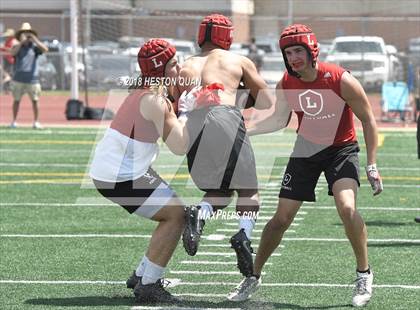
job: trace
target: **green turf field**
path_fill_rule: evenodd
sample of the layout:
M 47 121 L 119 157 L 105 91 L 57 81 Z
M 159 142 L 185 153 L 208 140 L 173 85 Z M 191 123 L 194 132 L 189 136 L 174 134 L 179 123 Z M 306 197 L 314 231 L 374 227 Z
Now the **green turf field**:
M 99 130 L 86 128 L 60 128 L 40 130 L 0 128 L 0 243 L 0 309 L 129 309 L 136 306 L 130 290 L 125 288 L 125 280 L 136 266 L 144 251 L 154 223 L 129 214 L 105 201 L 91 186 L 86 175 L 87 167 Z M 263 285 L 252 300 L 238 304 L 226 301 L 225 296 L 242 279 L 235 266 L 236 260 L 228 246 L 229 237 L 238 229 L 236 220 L 220 220 L 208 221 L 198 255 L 194 257 L 187 256 L 180 243 L 168 267 L 167 276 L 174 285 L 170 290 L 187 301 L 179 307 L 135 307 L 139 309 L 227 308 L 232 309 L 342 309 L 351 307 L 352 284 L 355 278 L 355 262 L 331 197 L 327 196 L 327 185 L 322 176 L 317 188 L 317 203 L 304 204 L 280 247 L 270 259 L 264 271 Z M 368 226 L 370 262 L 375 274 L 374 295 L 367 309 L 420 309 L 420 224 L 414 223 L 414 216 L 420 216 L 420 162 L 417 158 L 415 132 L 382 132 L 381 143 L 378 153 L 378 165 L 384 180 L 385 191 L 378 197 L 373 197 L 362 170 L 362 186 L 359 193 L 358 206 Z M 252 138 L 257 160 L 262 202 L 261 216 L 254 233 L 253 245 L 257 247 L 263 226 L 275 209 L 280 178 L 294 142 L 294 132 L 288 131 Z M 188 178 L 185 162 L 162 146 L 160 156 L 154 167 L 188 203 L 197 202 L 201 195 Z M 361 142 L 361 166 L 365 165 L 365 148 Z M 227 210 L 235 210 L 231 205 Z

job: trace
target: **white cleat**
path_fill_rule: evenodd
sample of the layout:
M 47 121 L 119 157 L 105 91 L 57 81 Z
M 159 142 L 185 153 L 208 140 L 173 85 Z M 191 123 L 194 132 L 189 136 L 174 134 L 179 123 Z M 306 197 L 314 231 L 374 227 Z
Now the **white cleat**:
M 238 302 L 243 301 L 249 298 L 254 293 L 255 293 L 261 284 L 261 276 L 258 280 L 255 276 L 251 276 L 243 279 L 241 283 L 229 294 L 227 298 L 232 301 Z
M 358 307 L 365 306 L 370 300 L 372 295 L 373 273 L 371 270 L 370 273 L 361 273 L 357 272 L 357 278 L 355 281 L 355 286 L 353 294 L 352 303 L 353 307 Z
M 43 126 L 37 121 L 33 123 L 33 129 L 43 129 Z
M 15 121 L 13 121 L 10 125 L 9 127 L 12 128 L 17 128 L 18 126 L 17 122 Z

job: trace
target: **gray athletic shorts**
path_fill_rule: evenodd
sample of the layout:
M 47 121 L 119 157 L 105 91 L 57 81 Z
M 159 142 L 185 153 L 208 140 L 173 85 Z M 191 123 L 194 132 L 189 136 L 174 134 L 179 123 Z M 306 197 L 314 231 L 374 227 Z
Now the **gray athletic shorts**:
M 197 187 L 204 191 L 219 190 L 226 191 L 244 189 L 258 189 L 256 170 L 255 157 L 247 134 L 243 118 L 239 109 L 233 106 L 219 105 L 195 110 L 189 113 L 187 127 L 190 139 L 189 150 L 187 154 L 189 172 L 193 180 Z

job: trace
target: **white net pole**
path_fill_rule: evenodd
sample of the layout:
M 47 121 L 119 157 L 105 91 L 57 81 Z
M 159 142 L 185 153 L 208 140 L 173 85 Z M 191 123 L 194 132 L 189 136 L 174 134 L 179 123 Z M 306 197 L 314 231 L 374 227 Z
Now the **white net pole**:
M 78 74 L 77 65 L 78 57 L 77 53 L 78 49 L 78 15 L 77 0 L 70 0 L 70 9 L 71 31 L 71 44 L 72 48 L 71 61 L 71 69 L 72 67 L 71 76 L 71 99 L 79 99 L 78 78 Z

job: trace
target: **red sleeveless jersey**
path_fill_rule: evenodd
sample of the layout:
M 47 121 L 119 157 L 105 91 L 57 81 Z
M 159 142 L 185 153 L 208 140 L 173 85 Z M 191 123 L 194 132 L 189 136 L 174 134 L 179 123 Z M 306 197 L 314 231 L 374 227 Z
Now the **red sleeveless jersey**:
M 133 91 L 125 100 L 119 109 L 115 117 L 110 126 L 113 129 L 128 137 L 137 141 L 149 143 L 154 143 L 159 139 L 159 134 L 153 122 L 145 119 L 140 112 L 141 98 L 146 94 L 151 92 L 145 89 L 139 89 Z
M 345 71 L 343 68 L 333 64 L 318 62 L 317 78 L 312 82 L 305 82 L 296 77 L 290 75 L 286 72 L 283 78 L 282 86 L 285 92 L 286 100 L 290 107 L 296 114 L 298 118 L 298 126 L 297 133 L 307 140 L 317 144 L 328 145 L 341 145 L 350 142 L 356 141 L 356 134 L 353 119 L 353 112 L 341 96 L 340 84 L 342 75 Z

